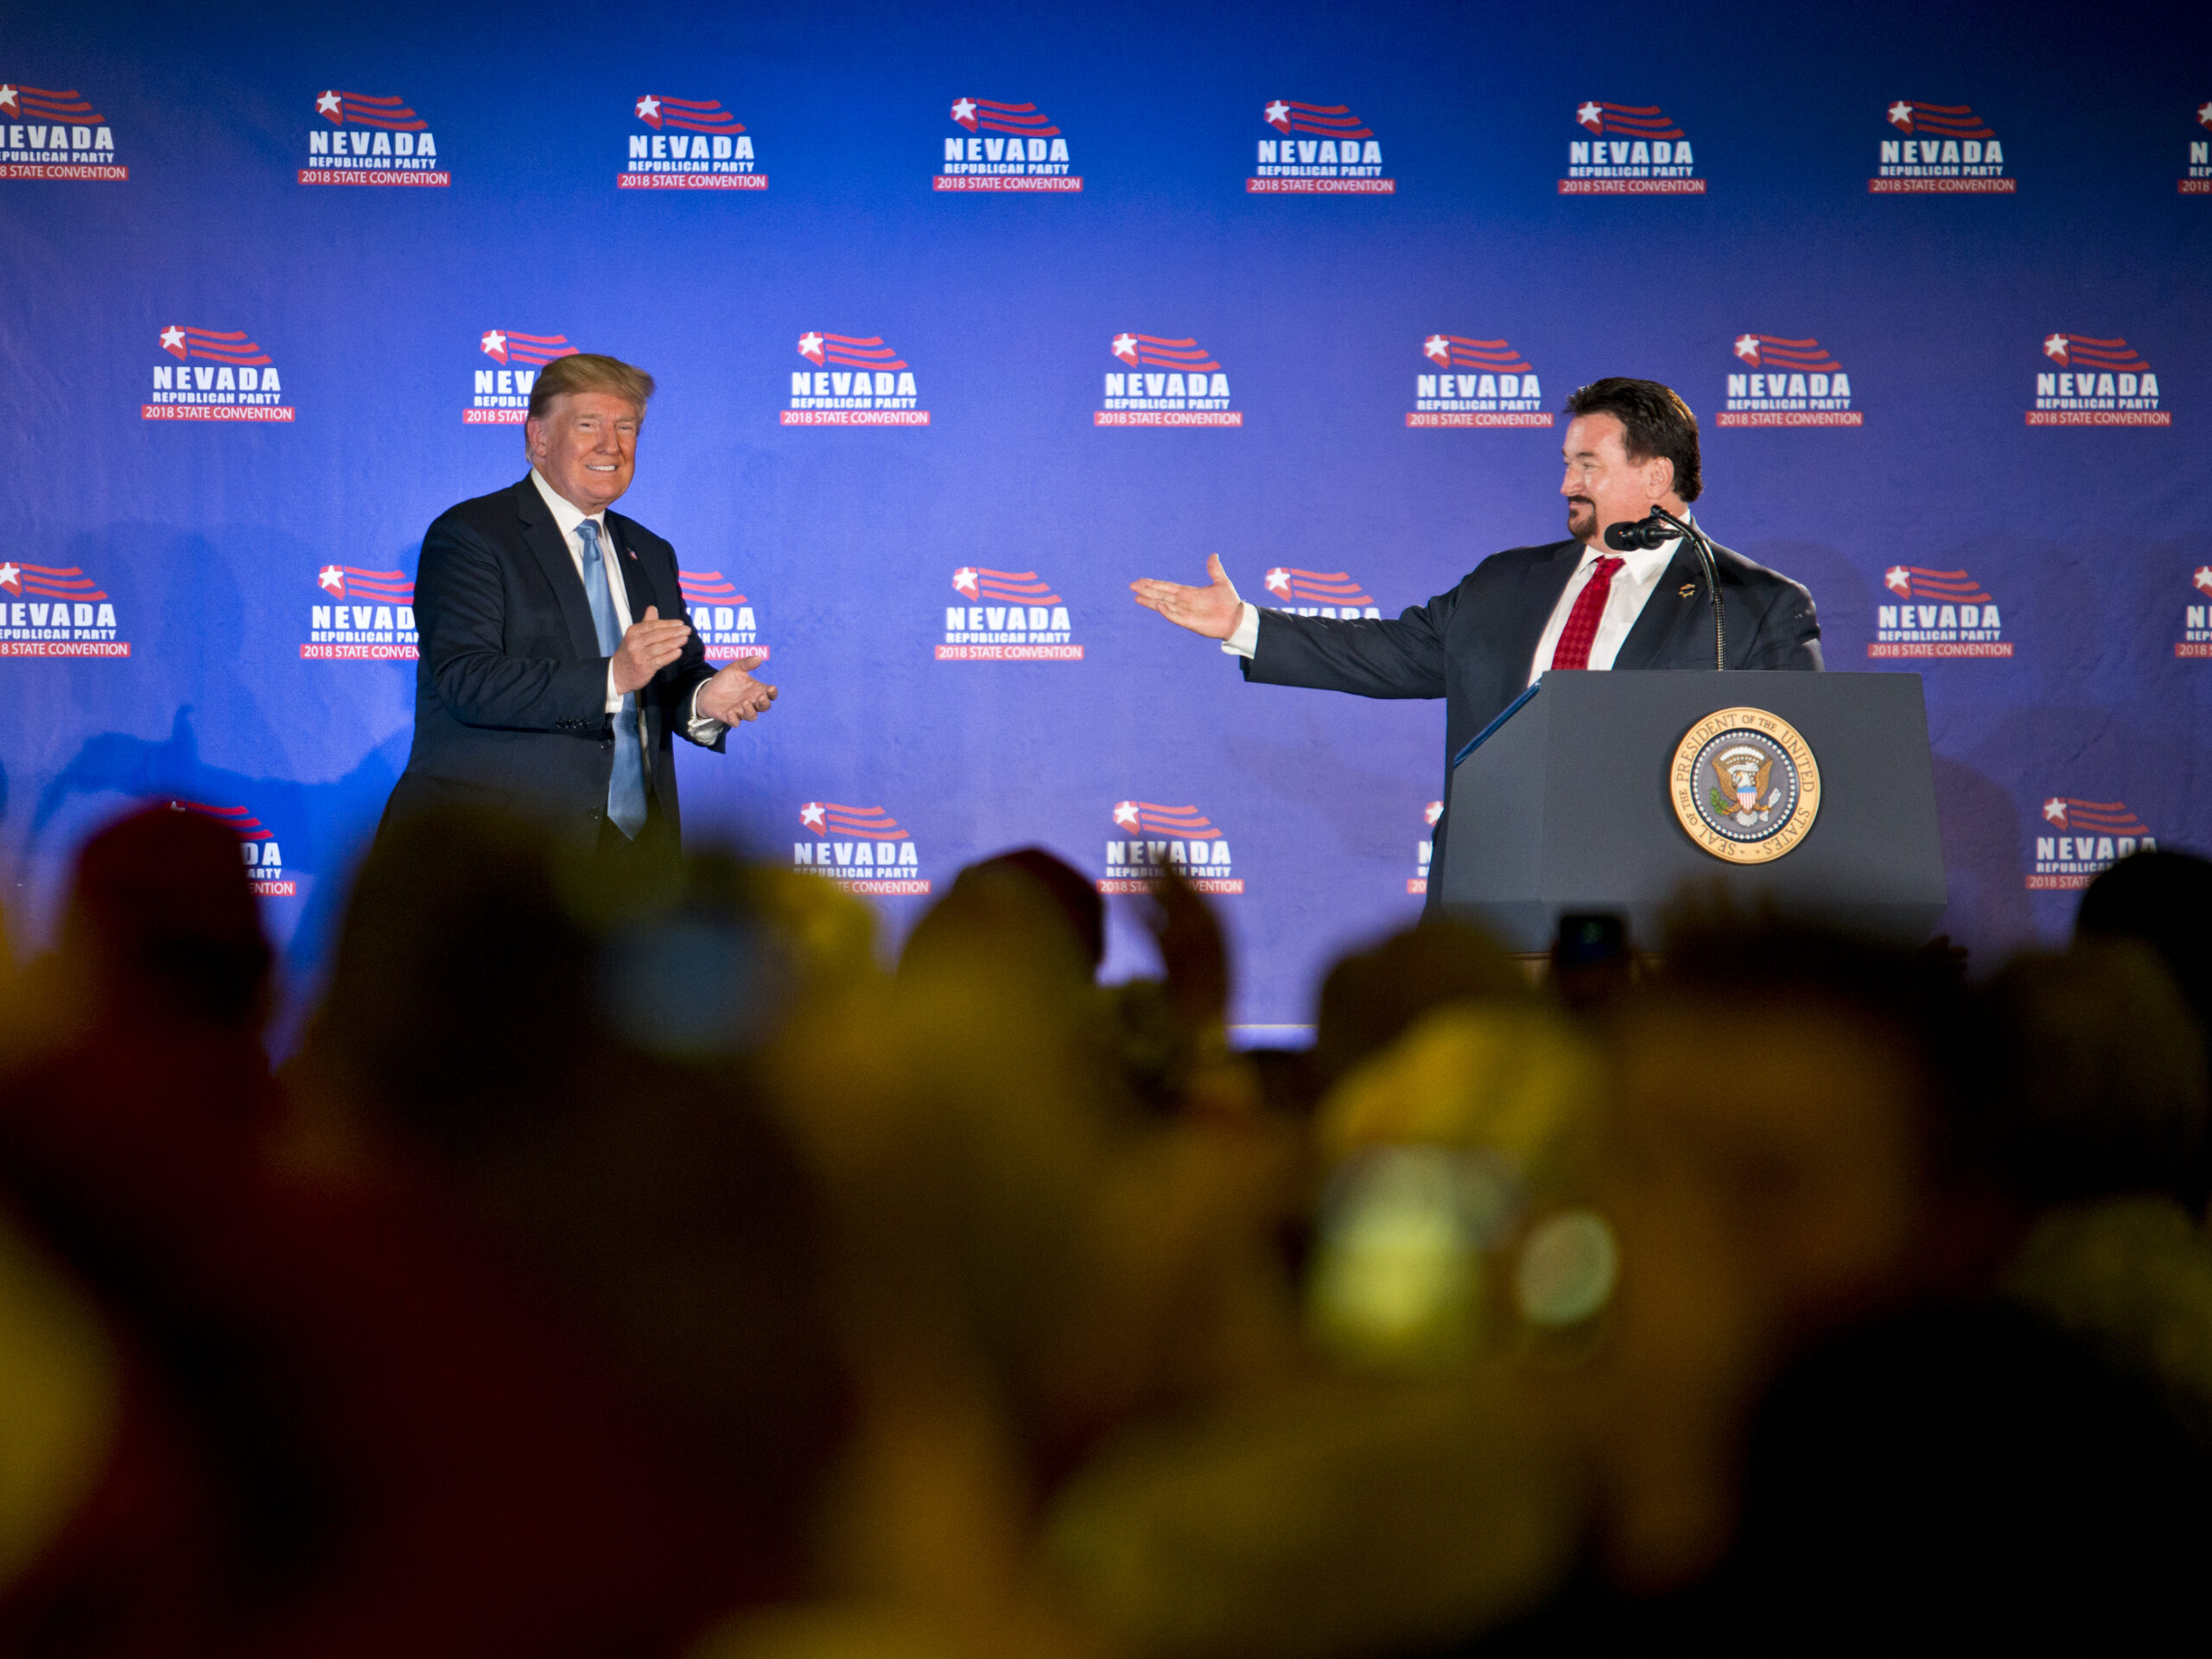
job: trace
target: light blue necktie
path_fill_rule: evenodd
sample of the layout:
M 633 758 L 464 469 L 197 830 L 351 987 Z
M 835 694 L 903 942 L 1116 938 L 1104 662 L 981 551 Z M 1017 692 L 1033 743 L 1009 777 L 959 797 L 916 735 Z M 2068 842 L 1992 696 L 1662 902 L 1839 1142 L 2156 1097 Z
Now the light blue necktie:
M 607 799 L 608 817 L 626 837 L 634 840 L 646 820 L 646 808 L 639 717 L 635 693 L 625 693 L 614 721 L 615 753 Z M 610 577 L 601 546 L 599 526 L 587 519 L 576 527 L 583 546 L 582 573 L 600 649 L 609 657 L 619 652 L 624 636 L 610 590 Z

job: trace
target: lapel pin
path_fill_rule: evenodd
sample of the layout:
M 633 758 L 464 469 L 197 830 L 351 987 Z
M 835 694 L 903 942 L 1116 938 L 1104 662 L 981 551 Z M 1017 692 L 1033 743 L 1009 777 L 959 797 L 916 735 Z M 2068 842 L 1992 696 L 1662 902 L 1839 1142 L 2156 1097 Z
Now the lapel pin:
M 1678 590 L 1678 596 L 1686 598 L 1690 597 L 1695 593 L 1696 589 L 1694 582 L 1682 585 Z

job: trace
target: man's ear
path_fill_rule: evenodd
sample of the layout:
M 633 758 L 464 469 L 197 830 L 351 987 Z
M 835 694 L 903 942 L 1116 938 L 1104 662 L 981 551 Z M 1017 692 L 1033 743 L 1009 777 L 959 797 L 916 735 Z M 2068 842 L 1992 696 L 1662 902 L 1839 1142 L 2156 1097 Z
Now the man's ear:
M 538 441 L 542 429 L 542 422 L 535 417 L 526 419 L 524 424 L 524 444 L 526 456 L 534 461 L 538 449 Z
M 1670 458 L 1656 455 L 1646 466 L 1647 490 L 1652 499 L 1656 502 L 1672 491 L 1675 480 L 1675 466 Z

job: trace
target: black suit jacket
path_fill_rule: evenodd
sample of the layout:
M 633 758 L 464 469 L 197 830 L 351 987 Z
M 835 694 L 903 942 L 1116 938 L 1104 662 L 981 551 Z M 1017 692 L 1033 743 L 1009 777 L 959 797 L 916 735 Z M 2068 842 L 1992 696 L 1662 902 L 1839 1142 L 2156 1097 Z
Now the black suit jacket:
M 1578 540 L 1500 552 L 1484 561 L 1454 588 L 1391 620 L 1303 618 L 1262 607 L 1255 655 L 1242 663 L 1248 681 L 1338 690 L 1380 698 L 1445 698 L 1446 706 L 1445 800 L 1449 801 L 1450 759 L 1525 690 L 1539 639 L 1585 550 Z M 1729 669 L 1818 671 L 1823 667 L 1815 604 L 1807 588 L 1725 548 L 1716 548 Z M 1622 670 L 1710 668 L 1713 664 L 1711 607 L 1695 554 L 1681 543 L 1618 654 L 1613 666 Z M 1435 827 L 1432 868 L 1440 870 L 1447 824 Z M 1428 911 L 1438 907 L 1440 882 L 1431 883 Z
M 527 476 L 517 485 L 453 506 L 429 526 L 422 547 L 414 601 L 420 641 L 414 736 L 409 760 L 387 805 L 385 820 L 437 805 L 474 805 L 544 817 L 558 827 L 594 833 L 605 813 L 614 749 L 611 717 L 605 711 L 608 658 L 601 652 L 588 601 L 567 543 L 536 486 Z M 671 736 L 685 732 L 694 690 L 714 673 L 695 632 L 678 658 L 638 693 L 652 792 L 671 830 L 681 834 Z M 634 621 L 652 605 L 663 619 L 687 619 L 671 544 L 612 510 L 604 516 Z

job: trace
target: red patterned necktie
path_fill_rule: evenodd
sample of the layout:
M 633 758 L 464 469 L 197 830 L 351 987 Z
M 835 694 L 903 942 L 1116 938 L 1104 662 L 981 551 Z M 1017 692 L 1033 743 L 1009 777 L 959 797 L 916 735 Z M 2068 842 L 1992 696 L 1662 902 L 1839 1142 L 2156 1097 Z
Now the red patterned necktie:
M 1597 560 L 1589 578 L 1573 607 L 1556 645 L 1550 668 L 1556 670 L 1586 670 L 1590 654 L 1608 598 L 1615 573 L 1625 563 L 1619 556 L 1605 556 Z

